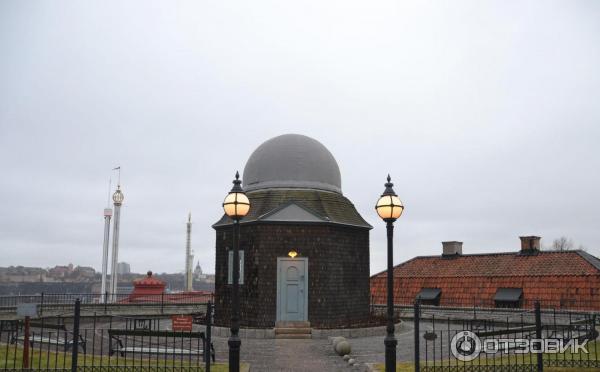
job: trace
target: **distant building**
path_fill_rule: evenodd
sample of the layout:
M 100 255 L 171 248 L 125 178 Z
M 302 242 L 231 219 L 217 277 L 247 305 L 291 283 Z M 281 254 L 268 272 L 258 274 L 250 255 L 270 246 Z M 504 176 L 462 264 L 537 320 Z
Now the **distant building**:
M 74 269 L 73 273 L 77 275 L 77 277 L 82 278 L 94 278 L 96 274 L 95 269 L 91 267 L 82 266 L 78 266 Z
M 198 260 L 196 267 L 194 271 L 194 275 L 197 276 L 202 275 L 203 273 L 203 272 L 200 265 L 199 261 Z
M 462 254 L 462 242 L 443 242 L 443 254 L 435 256 L 419 256 L 394 267 L 394 304 L 411 305 L 418 297 L 423 304 L 432 305 L 466 307 L 476 306 L 485 307 L 495 307 L 532 308 L 535 301 L 540 301 L 542 307 L 561 309 L 600 310 L 600 259 L 580 250 L 566 251 L 540 251 L 540 237 L 529 236 L 521 238 L 521 251 L 483 254 Z M 371 276 L 371 294 L 373 303 L 386 304 L 386 271 Z
M 207 278 L 207 274 L 203 274 L 203 272 L 201 268 L 200 263 L 198 262 L 194 270 L 193 275 L 194 279 L 203 281 L 204 280 Z
M 54 278 L 64 278 L 69 276 L 73 271 L 73 266 L 71 263 L 67 266 L 58 266 L 58 265 L 53 268 L 48 269 L 48 276 Z
M 72 264 L 65 266 L 57 266 L 47 269 L 36 267 L 13 266 L 5 268 L 0 268 L 0 283 L 65 283 L 70 282 L 75 283 L 88 282 L 92 282 L 96 280 L 96 272 L 92 267 L 82 266 L 78 266 L 74 268 Z
M 129 264 L 125 262 L 119 262 L 117 265 L 117 274 L 119 275 L 123 275 L 131 273 L 130 264 Z
M 215 275 L 213 274 L 202 274 L 202 279 L 201 277 L 200 282 L 204 283 L 213 284 L 215 283 Z
M 15 283 L 34 282 L 42 282 L 46 281 L 47 272 L 43 269 L 34 267 L 12 266 L 7 268 L 0 268 L 0 282 L 11 282 Z

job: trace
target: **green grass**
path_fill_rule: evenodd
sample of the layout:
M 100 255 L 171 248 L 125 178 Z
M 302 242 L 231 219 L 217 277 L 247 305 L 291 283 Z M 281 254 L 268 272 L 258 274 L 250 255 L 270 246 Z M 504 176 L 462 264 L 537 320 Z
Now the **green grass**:
M 598 368 L 586 368 L 564 367 L 550 367 L 544 366 L 544 372 L 598 372 Z M 397 372 L 414 372 L 414 364 L 411 362 L 405 362 L 401 363 L 397 363 Z M 383 364 L 375 364 L 376 370 L 384 372 L 385 369 Z
M 487 365 L 496 365 L 519 364 L 535 364 L 538 357 L 534 354 L 526 354 L 517 356 L 513 355 L 503 355 L 500 357 L 491 357 L 487 358 L 483 357 L 470 362 L 462 362 L 455 359 L 439 361 L 436 361 L 436 365 L 468 366 Z M 600 350 L 600 346 L 596 345 L 597 341 L 588 342 L 587 347 L 589 354 L 570 353 L 568 350 L 563 354 L 543 354 L 544 360 L 572 360 L 570 359 L 579 360 L 600 360 L 600 355 L 596 352 Z M 544 372 L 598 372 L 598 368 L 562 367 L 554 367 L 544 366 Z M 397 372 L 414 372 L 414 362 L 402 362 L 397 364 Z M 375 364 L 375 368 L 379 371 L 385 371 L 384 364 Z M 421 366 L 425 365 L 424 361 L 421 361 Z M 433 364 L 429 361 L 429 365 Z
M 40 352 L 39 348 L 30 351 L 30 369 L 70 369 L 71 365 L 71 353 L 44 351 Z M 118 357 L 118 366 L 155 367 L 196 367 L 197 363 L 190 363 L 184 360 L 168 360 L 153 358 L 130 358 Z M 23 367 L 23 348 L 12 345 L 8 345 L 8 353 L 7 350 L 7 345 L 0 343 L 0 370 L 5 368 L 12 369 L 18 369 Z M 78 357 L 78 366 L 117 366 L 117 359 L 116 355 L 112 357 L 95 355 L 83 355 L 81 352 Z M 223 372 L 228 371 L 228 364 L 217 363 L 219 364 L 211 364 L 211 372 Z M 204 371 L 204 362 L 200 367 L 199 371 Z M 248 365 L 243 365 L 241 369 L 248 370 Z

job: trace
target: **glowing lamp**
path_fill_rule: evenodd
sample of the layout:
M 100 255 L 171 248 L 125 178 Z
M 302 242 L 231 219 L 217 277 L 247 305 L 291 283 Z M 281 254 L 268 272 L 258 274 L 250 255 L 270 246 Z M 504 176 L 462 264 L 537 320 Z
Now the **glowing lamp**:
M 226 197 L 223 203 L 223 208 L 226 215 L 234 220 L 238 220 L 242 218 L 248 214 L 250 207 L 250 202 L 248 198 L 243 190 L 241 186 L 241 180 L 239 180 L 239 172 L 236 172 L 235 179 L 233 182 L 234 186 Z
M 383 193 L 377 202 L 375 209 L 380 217 L 385 221 L 394 221 L 400 217 L 403 213 L 404 207 L 400 199 L 395 193 L 393 189 L 393 183 L 391 183 L 391 178 L 388 174 L 387 180 L 386 187 Z

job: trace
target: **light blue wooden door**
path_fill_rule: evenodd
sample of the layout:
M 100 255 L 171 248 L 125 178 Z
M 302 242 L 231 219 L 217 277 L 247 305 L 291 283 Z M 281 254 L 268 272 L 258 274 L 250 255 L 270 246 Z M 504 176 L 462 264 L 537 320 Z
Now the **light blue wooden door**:
M 308 290 L 307 285 L 308 281 L 307 268 L 307 258 L 278 258 L 278 274 L 277 297 L 278 301 L 277 310 L 277 320 L 282 321 L 307 321 L 307 300 Z

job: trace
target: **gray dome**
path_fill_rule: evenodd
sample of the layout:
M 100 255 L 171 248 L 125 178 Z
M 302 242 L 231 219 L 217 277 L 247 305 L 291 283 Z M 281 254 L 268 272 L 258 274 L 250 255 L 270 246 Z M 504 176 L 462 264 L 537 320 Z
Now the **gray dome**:
M 249 191 L 270 188 L 301 188 L 325 190 L 341 193 L 341 177 L 339 168 L 335 159 L 326 147 L 319 142 L 307 136 L 295 134 L 285 134 L 268 140 L 259 146 L 251 155 L 246 164 L 243 174 L 244 190 Z

